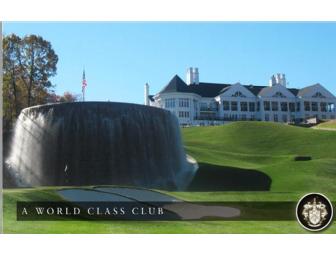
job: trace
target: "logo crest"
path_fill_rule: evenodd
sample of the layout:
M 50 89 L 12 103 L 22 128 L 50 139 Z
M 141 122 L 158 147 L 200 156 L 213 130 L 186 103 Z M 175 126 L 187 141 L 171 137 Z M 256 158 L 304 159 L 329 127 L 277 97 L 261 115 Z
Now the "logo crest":
M 304 217 L 304 219 L 310 227 L 318 227 L 322 225 L 323 221 L 325 221 L 328 214 L 327 210 L 326 209 L 326 205 L 321 202 L 317 203 L 316 200 L 316 198 L 315 197 L 313 203 L 309 202 L 307 202 L 304 206 L 303 212 L 302 213 Z
M 317 194 L 309 194 L 303 197 L 299 202 L 297 206 L 297 218 L 301 225 L 305 228 L 312 231 L 316 231 L 321 230 L 329 225 L 332 219 L 333 214 L 333 210 L 332 206 L 330 202 L 324 195 L 316 193 Z

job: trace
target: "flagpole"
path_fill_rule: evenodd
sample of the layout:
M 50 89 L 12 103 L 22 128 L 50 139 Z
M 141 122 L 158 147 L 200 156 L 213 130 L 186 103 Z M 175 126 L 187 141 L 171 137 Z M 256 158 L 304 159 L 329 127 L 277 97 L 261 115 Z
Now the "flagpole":
M 84 103 L 85 100 L 85 91 L 87 84 L 85 76 L 85 70 L 83 67 L 83 71 L 82 84 L 82 99 Z

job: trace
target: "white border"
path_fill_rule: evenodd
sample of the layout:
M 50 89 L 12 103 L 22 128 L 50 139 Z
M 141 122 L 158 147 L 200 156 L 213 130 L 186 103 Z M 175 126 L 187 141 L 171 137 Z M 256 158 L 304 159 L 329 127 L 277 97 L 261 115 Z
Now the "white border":
M 26 255 L 35 254 L 60 255 L 77 254 L 84 255 L 88 254 L 93 255 L 107 255 L 111 254 L 124 255 L 132 254 L 133 255 L 151 254 L 160 255 L 179 255 L 183 254 L 192 255 L 205 255 L 226 254 L 230 255 L 243 254 L 273 255 L 296 254 L 334 254 L 329 252 L 335 248 L 335 235 L 328 235 L 313 234 L 309 235 L 206 235 L 9 235 L 1 236 L 0 241 L 0 245 L 2 254 L 22 254 Z
M 13 0 L 9 1 L 3 0 L 0 6 L 0 19 L 8 21 L 34 21 L 38 20 L 53 21 L 108 21 L 211 21 L 336 21 L 335 0 L 227 0 L 164 0 L 99 0 L 91 1 L 87 0 L 77 1 L 62 0 L 54 1 L 36 0 Z M 317 234 L 319 235 L 46 235 L 0 235 L 0 250 L 5 254 L 37 254 L 42 253 L 50 255 L 77 254 L 103 255 L 113 253 L 120 255 L 129 254 L 154 254 L 158 255 L 185 254 L 268 254 L 317 254 L 326 253 L 334 250 L 335 235 Z M 89 38 L 89 34 L 82 37 Z
M 332 21 L 336 19 L 335 4 L 334 0 L 238 0 L 146 0 L 84 0 L 78 1 L 60 0 L 56 1 L 34 0 L 11 0 L 11 1 L 1 1 L 0 16 L 2 20 L 13 21 L 39 20 L 96 21 L 118 20 L 121 21 L 146 21 L 150 20 L 161 21 L 257 21 L 263 20 L 272 21 Z
M 0 44 L 0 131 L 1 135 L 0 142 L 0 164 L 1 162 L 0 171 L 0 221 L 0 234 L 4 233 L 3 232 L 3 190 L 2 192 L 3 186 L 3 136 L 3 117 L 2 119 L 3 113 L 3 68 L 2 70 L 3 64 L 3 59 L 2 34 L 2 23 L 0 20 L 0 33 L 1 37 Z
M 331 202 L 324 194 L 320 193 L 308 193 L 301 197 L 301 198 L 298 202 L 296 206 L 296 218 L 300 225 L 305 229 L 309 231 L 316 232 L 322 231 L 324 229 L 328 227 L 333 220 L 333 206 Z M 312 229 L 308 228 L 302 224 L 298 216 L 298 207 L 302 200 L 308 196 L 310 195 L 319 195 L 323 197 L 328 201 L 331 208 L 331 216 L 329 220 L 326 225 L 321 228 L 317 229 Z

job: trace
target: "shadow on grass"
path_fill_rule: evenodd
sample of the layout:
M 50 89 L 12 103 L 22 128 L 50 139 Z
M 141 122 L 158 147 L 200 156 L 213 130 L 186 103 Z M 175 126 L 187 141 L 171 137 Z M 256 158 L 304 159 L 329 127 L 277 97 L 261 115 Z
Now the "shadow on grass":
M 270 177 L 264 173 L 256 170 L 249 170 L 227 166 L 223 166 L 215 165 L 204 163 L 199 163 L 199 168 L 191 183 L 187 189 L 187 191 L 266 191 L 270 190 L 271 183 L 272 181 Z

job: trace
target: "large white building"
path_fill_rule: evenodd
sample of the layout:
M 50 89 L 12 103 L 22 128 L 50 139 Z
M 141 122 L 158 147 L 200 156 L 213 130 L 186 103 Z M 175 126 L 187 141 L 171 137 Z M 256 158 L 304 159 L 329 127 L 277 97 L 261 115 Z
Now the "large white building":
M 149 85 L 145 84 L 145 104 L 166 109 L 174 113 L 178 118 L 180 125 L 197 125 L 220 124 L 227 122 L 239 120 L 252 120 L 269 121 L 289 123 L 290 122 L 304 122 L 308 119 L 315 117 L 320 120 L 324 120 L 335 119 L 336 112 L 335 107 L 336 101 L 336 97 L 320 84 L 316 84 L 299 89 L 293 88 L 287 88 L 286 78 L 284 74 L 277 74 L 272 76 L 267 86 L 243 85 L 239 83 L 231 84 L 226 84 L 199 82 L 199 75 L 198 68 L 188 68 L 185 82 L 176 74 L 167 85 L 158 93 L 154 95 L 149 95 Z

